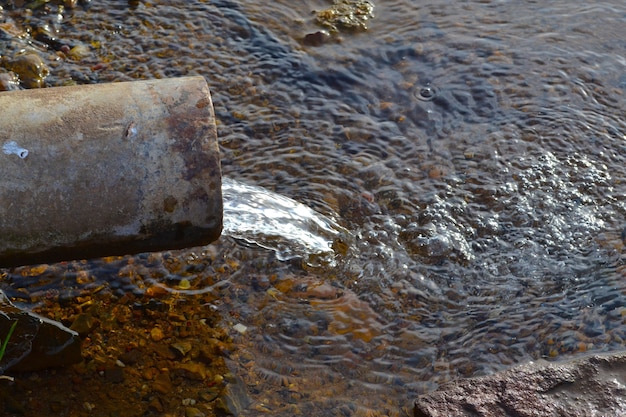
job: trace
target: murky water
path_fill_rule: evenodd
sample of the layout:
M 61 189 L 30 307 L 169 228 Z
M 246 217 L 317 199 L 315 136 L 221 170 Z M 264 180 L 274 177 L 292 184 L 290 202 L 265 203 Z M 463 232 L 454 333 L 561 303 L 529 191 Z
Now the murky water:
M 126 2 L 103 1 L 67 13 L 59 27 L 59 37 L 90 46 L 91 54 L 79 60 L 51 60 L 49 83 L 94 82 L 199 74 L 206 77 L 213 91 L 225 176 L 302 203 L 326 218 L 321 245 L 332 250 L 317 256 L 280 256 L 291 247 L 295 255 L 304 250 L 273 234 L 267 249 L 242 246 L 226 235 L 212 247 L 135 260 L 141 277 L 174 286 L 184 277 L 193 281 L 190 292 L 214 291 L 226 326 L 245 325 L 246 332 L 232 331 L 239 348 L 231 356 L 233 370 L 243 378 L 253 403 L 242 415 L 401 415 L 414 396 L 452 378 L 481 375 L 536 358 L 559 359 L 581 353 L 623 349 L 626 337 L 626 289 L 622 234 L 626 221 L 626 96 L 626 7 L 619 1 L 510 2 L 506 1 L 432 2 L 422 5 L 400 0 L 378 2 L 366 33 L 341 32 L 319 47 L 303 45 L 304 35 L 317 31 L 313 11 L 328 7 L 326 1 L 220 1 L 156 1 L 129 8 Z M 100 279 L 118 282 L 125 268 L 93 263 Z M 194 265 L 210 265 L 214 259 L 227 259 L 231 269 L 195 272 Z M 344 228 L 352 239 L 336 239 L 338 227 Z M 142 291 L 132 280 L 121 290 Z

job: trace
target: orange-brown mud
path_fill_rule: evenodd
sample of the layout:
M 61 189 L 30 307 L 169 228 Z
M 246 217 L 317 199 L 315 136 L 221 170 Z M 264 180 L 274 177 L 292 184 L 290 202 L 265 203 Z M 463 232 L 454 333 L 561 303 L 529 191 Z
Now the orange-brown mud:
M 228 335 L 219 325 L 220 315 L 209 307 L 213 297 L 207 294 L 195 296 L 181 295 L 158 286 L 149 286 L 141 296 L 129 292 L 119 297 L 104 284 L 93 293 L 61 300 L 50 294 L 41 297 L 40 305 L 33 310 L 42 316 L 57 320 L 81 334 L 83 362 L 68 367 L 37 372 L 15 373 L 9 369 L 6 374 L 15 380 L 0 380 L 0 415 L 45 416 L 140 416 L 152 415 L 179 416 L 184 415 L 209 416 L 229 409 L 229 391 L 237 381 L 227 368 L 224 355 L 231 349 Z M 45 267 L 33 267 L 34 272 Z

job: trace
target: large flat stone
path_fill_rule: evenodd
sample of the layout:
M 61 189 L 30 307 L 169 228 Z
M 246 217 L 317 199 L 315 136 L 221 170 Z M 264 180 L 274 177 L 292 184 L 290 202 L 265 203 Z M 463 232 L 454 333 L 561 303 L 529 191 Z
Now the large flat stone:
M 626 351 L 614 354 L 589 356 L 566 362 L 553 362 L 539 361 L 526 364 L 489 376 L 455 381 L 442 385 L 437 391 L 420 396 L 414 403 L 414 417 L 552 417 L 622 416 L 626 415 Z
M 81 350 L 81 342 L 78 334 L 57 322 L 37 315 L 28 311 L 22 310 L 11 303 L 0 289 L 0 344 L 6 338 L 13 323 L 18 322 L 8 341 L 6 350 L 0 361 L 0 376 L 9 368 L 13 371 L 34 371 L 54 367 L 61 367 L 82 361 Z

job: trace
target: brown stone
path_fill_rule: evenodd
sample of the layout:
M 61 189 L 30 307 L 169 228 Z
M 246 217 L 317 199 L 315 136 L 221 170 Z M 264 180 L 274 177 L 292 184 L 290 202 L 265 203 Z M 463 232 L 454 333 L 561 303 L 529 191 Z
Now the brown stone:
M 206 368 L 203 364 L 195 362 L 188 362 L 179 364 L 178 364 L 176 369 L 178 374 L 188 379 L 202 381 L 206 379 L 207 373 Z
M 331 39 L 331 35 L 326 31 L 322 30 L 311 33 L 306 34 L 303 39 L 303 44 L 310 46 L 319 46 L 327 42 Z
M 582 417 L 596 415 L 611 416 L 626 415 L 626 351 L 614 355 L 591 356 L 566 362 L 550 363 L 543 361 L 532 362 L 490 376 L 454 381 L 440 387 L 437 391 L 420 396 L 414 403 L 414 417 L 442 417 L 446 416 L 465 417 L 540 417 L 553 416 Z
M 162 340 L 165 336 L 162 330 L 158 327 L 155 327 L 151 330 L 150 335 L 151 339 L 156 342 Z
M 154 352 L 159 358 L 171 360 L 176 358 L 175 354 L 168 345 L 156 343 L 153 343 L 148 346 L 148 350 Z
M 141 373 L 142 378 L 146 380 L 153 380 L 159 373 L 158 369 L 151 367 L 149 367 L 144 369 Z
M 112 367 L 114 368 L 109 368 L 104 370 L 104 376 L 106 381 L 112 383 L 120 383 L 124 381 L 124 373 L 122 368 L 118 367 Z
M 192 350 L 193 346 L 191 342 L 189 341 L 180 341 L 174 343 L 170 345 L 170 347 L 180 358 L 184 357 Z
M 148 405 L 149 409 L 152 411 L 160 413 L 163 412 L 163 406 L 161 402 L 158 397 L 153 397 L 150 401 Z
M 253 400 L 248 396 L 246 386 L 241 378 L 234 376 L 226 386 L 221 396 L 215 400 L 215 406 L 218 411 L 224 414 L 238 416 L 244 410 L 249 407 Z
M 206 415 L 198 409 L 194 407 L 187 407 L 185 410 L 185 417 L 205 417 Z
M 91 314 L 87 314 L 83 313 L 78 315 L 75 319 L 70 327 L 70 329 L 77 332 L 81 337 L 85 337 L 94 329 L 98 326 L 99 322 L 98 320 L 94 318 Z
M 158 392 L 162 394 L 169 394 L 172 390 L 172 384 L 169 376 L 169 372 L 161 372 L 155 379 L 152 387 L 154 391 Z
M 123 353 L 119 356 L 119 360 L 123 363 L 127 365 L 133 365 L 139 362 L 142 358 L 142 352 L 138 349 L 133 349 Z

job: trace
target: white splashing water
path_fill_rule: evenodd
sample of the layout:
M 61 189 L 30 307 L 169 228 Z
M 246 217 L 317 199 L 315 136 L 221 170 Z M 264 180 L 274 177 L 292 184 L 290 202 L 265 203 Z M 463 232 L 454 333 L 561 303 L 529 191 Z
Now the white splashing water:
M 335 255 L 332 248 L 333 240 L 349 233 L 333 220 L 292 199 L 279 195 L 261 187 L 249 185 L 227 178 L 223 178 L 222 185 L 224 204 L 224 217 L 223 234 L 263 248 L 274 250 L 279 260 L 287 260 L 298 257 L 308 258 L 312 255 Z

